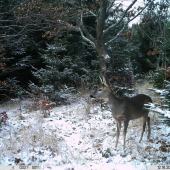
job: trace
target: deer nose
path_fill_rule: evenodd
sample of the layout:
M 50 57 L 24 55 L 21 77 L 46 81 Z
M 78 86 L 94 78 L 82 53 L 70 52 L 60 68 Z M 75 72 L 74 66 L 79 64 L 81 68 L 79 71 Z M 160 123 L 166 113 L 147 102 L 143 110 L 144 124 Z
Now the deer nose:
M 92 95 L 90 95 L 91 98 L 96 98 Z

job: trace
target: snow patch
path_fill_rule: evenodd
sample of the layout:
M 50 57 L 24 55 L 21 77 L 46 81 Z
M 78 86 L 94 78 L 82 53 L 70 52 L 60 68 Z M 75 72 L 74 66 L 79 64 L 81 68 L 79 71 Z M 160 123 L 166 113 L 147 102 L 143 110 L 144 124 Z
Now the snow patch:
M 77 103 L 73 103 L 69 105 L 57 107 L 53 108 L 48 118 L 43 118 L 41 111 L 33 111 L 29 112 L 26 108 L 27 102 L 22 105 L 22 113 L 19 109 L 19 105 L 15 105 L 15 107 L 1 107 L 0 111 L 6 110 L 9 118 L 6 125 L 2 124 L 0 136 L 0 165 L 18 165 L 23 164 L 28 165 L 41 165 L 42 169 L 47 170 L 51 169 L 64 170 L 72 169 L 77 170 L 116 170 L 129 169 L 134 170 L 138 169 L 141 170 L 146 169 L 146 165 L 163 165 L 170 164 L 170 154 L 169 150 L 170 142 L 170 127 L 163 124 L 158 125 L 154 118 L 154 113 L 150 113 L 151 121 L 151 135 L 150 140 L 147 140 L 147 129 L 144 134 L 142 142 L 139 144 L 139 140 L 142 130 L 142 126 L 139 120 L 130 122 L 127 133 L 126 142 L 126 149 L 123 151 L 123 127 L 121 132 L 117 149 L 115 149 L 116 131 L 116 123 L 112 116 L 110 110 L 102 108 L 98 105 L 90 105 L 90 113 L 86 113 L 86 106 L 92 103 L 86 103 L 85 98 L 80 98 Z M 23 120 L 20 119 L 22 115 Z

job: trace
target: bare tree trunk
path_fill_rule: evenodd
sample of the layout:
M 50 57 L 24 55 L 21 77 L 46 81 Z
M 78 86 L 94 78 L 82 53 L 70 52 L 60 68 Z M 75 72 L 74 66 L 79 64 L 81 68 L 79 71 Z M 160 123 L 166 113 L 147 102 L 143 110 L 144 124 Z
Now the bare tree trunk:
M 100 74 L 106 76 L 107 77 L 108 76 L 107 73 L 109 72 L 108 68 L 109 70 L 110 62 L 110 56 L 109 56 L 107 51 L 104 45 L 100 45 L 96 47 L 97 53 L 98 51 L 99 60 L 100 70 Z

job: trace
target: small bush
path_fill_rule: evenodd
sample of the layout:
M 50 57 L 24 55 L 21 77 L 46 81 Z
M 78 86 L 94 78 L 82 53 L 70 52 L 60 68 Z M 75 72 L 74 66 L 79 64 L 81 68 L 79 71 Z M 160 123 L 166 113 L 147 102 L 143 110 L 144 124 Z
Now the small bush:
M 165 86 L 164 82 L 165 78 L 165 74 L 164 70 L 157 70 L 153 76 L 153 83 L 154 87 L 160 89 L 164 88 L 164 84 Z
M 12 98 L 16 98 L 17 96 L 17 94 L 19 86 L 18 83 L 20 82 L 16 80 L 16 77 L 12 78 L 13 79 L 7 78 L 2 85 L 2 83 L 1 82 L 0 89 L 0 101 L 8 101 L 12 99 Z

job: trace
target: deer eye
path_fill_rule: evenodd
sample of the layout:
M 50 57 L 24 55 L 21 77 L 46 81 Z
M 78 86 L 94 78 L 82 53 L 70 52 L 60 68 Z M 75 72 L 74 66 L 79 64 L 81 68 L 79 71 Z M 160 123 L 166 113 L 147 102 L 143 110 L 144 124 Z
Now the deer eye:
M 103 89 L 98 89 L 98 91 L 101 91 Z

